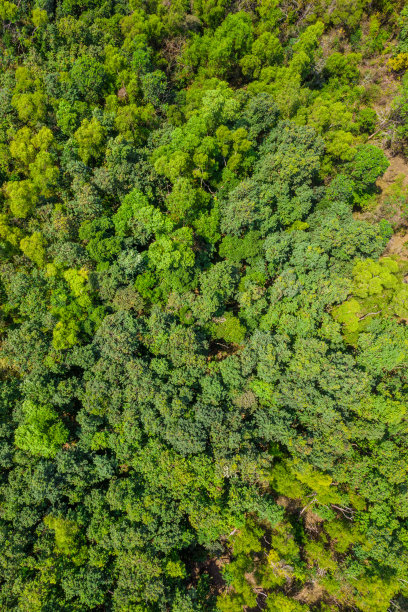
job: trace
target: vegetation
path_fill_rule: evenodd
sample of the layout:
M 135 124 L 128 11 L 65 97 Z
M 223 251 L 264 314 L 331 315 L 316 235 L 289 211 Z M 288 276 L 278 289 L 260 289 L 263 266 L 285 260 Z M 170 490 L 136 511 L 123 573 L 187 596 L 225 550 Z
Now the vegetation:
M 0 415 L 0 609 L 13 611 L 226 612 L 261 609 L 273 612 L 343 611 L 379 612 L 408 610 L 408 258 L 385 247 L 407 222 L 407 201 L 401 176 L 381 195 L 378 183 L 394 157 L 408 154 L 408 11 L 402 0 L 258 0 L 252 3 L 229 0 L 81 0 L 0 0 Z

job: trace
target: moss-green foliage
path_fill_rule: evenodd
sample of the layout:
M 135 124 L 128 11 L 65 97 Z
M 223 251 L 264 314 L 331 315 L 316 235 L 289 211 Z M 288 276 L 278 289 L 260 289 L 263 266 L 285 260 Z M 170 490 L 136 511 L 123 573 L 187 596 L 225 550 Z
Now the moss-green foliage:
M 102 154 L 104 150 L 105 131 L 103 127 L 95 117 L 90 120 L 84 119 L 74 135 L 75 140 L 78 146 L 78 153 L 83 162 L 87 164 L 91 160 L 97 160 Z
M 352 294 L 347 301 L 333 309 L 332 314 L 337 321 L 343 324 L 346 339 L 352 343 L 356 341 L 359 335 L 370 323 L 373 317 L 398 317 L 404 319 L 408 317 L 408 286 L 404 281 L 407 266 L 404 261 L 387 257 L 383 257 L 378 261 L 367 259 L 363 261 L 357 261 L 353 269 L 353 281 L 351 289 Z
M 59 553 L 70 556 L 78 551 L 78 545 L 77 541 L 80 530 L 78 526 L 74 522 L 51 516 L 52 515 L 47 515 L 44 519 L 44 524 L 50 529 L 54 531 L 56 548 Z
M 30 259 L 40 267 L 44 266 L 44 262 L 46 250 L 45 248 L 46 244 L 44 239 L 40 232 L 35 232 L 30 236 L 23 238 L 20 243 L 20 247 L 23 253 Z
M 379 197 L 379 183 L 394 154 L 408 151 L 407 11 L 400 0 L 227 1 L 223 0 L 127 0 L 102 3 L 95 0 L 0 0 L 0 607 L 1 611 L 228 612 L 259 608 L 278 612 L 349 610 L 376 612 L 406 608 L 408 552 L 407 433 L 408 296 L 405 257 L 384 256 L 385 245 L 408 212 L 403 177 Z M 396 91 L 395 100 L 384 101 L 380 78 Z
M 50 406 L 38 406 L 26 399 L 22 407 L 23 418 L 15 432 L 15 445 L 33 455 L 39 455 L 45 457 L 53 457 L 68 439 L 68 431 L 59 418 L 57 414 Z
M 240 323 L 239 319 L 229 312 L 227 312 L 221 320 L 216 321 L 212 328 L 212 335 L 216 338 L 223 339 L 227 342 L 237 344 L 241 344 L 245 337 L 245 327 Z

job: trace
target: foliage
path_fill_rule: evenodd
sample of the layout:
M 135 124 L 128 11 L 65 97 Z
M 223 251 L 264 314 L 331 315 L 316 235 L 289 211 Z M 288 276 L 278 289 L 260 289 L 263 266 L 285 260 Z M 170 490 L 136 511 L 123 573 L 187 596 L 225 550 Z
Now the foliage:
M 387 243 L 407 215 L 403 178 L 380 197 L 378 186 L 393 154 L 408 151 L 407 10 L 399 0 L 314 0 L 310 2 L 198 0 L 150 1 L 0 0 L 0 380 L 0 608 L 5 611 L 228 612 L 255 609 L 295 612 L 338 609 L 366 612 L 406 609 L 408 552 L 407 469 L 408 266 L 405 257 L 391 254 L 404 237 L 397 235 L 385 252 Z M 392 105 L 378 83 L 387 62 L 398 91 Z
M 48 406 L 37 406 L 28 400 L 23 403 L 22 409 L 24 417 L 22 421 L 15 431 L 15 442 L 18 447 L 34 455 L 39 455 L 45 457 L 53 457 L 68 437 L 68 431 L 58 418 L 57 412 Z

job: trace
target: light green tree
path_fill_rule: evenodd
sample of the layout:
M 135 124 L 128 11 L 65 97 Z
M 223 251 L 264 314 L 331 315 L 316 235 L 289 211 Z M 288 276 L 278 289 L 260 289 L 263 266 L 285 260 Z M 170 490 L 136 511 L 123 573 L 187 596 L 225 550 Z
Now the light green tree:
M 105 129 L 95 117 L 90 120 L 85 118 L 75 133 L 74 137 L 78 145 L 78 153 L 83 162 L 88 165 L 89 161 L 99 159 L 103 152 L 106 134 Z
M 46 242 L 43 236 L 40 232 L 34 232 L 33 234 L 22 239 L 20 243 L 20 248 L 25 255 L 30 259 L 39 267 L 43 267 L 45 262 L 46 248 Z
M 54 409 L 49 406 L 41 405 L 37 405 L 27 399 L 22 406 L 23 416 L 23 420 L 16 429 L 15 436 L 15 442 L 16 446 L 32 454 L 49 458 L 53 457 L 67 440 L 69 435 L 68 430 L 60 420 Z
M 9 203 L 10 209 L 13 215 L 18 218 L 26 218 L 35 208 L 38 202 L 38 191 L 34 184 L 31 180 L 23 180 L 21 181 L 12 181 L 5 184 L 5 192 L 9 199 Z

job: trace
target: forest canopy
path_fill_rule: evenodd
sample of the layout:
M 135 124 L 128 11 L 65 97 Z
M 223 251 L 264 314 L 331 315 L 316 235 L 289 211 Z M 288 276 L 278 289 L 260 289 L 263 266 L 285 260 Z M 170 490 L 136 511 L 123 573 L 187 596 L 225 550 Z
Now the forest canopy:
M 408 252 L 404 246 L 408 224 L 408 9 L 402 0 L 103 0 L 0 0 L 0 609 L 21 612 L 252 612 L 407 611 L 408 605 Z

